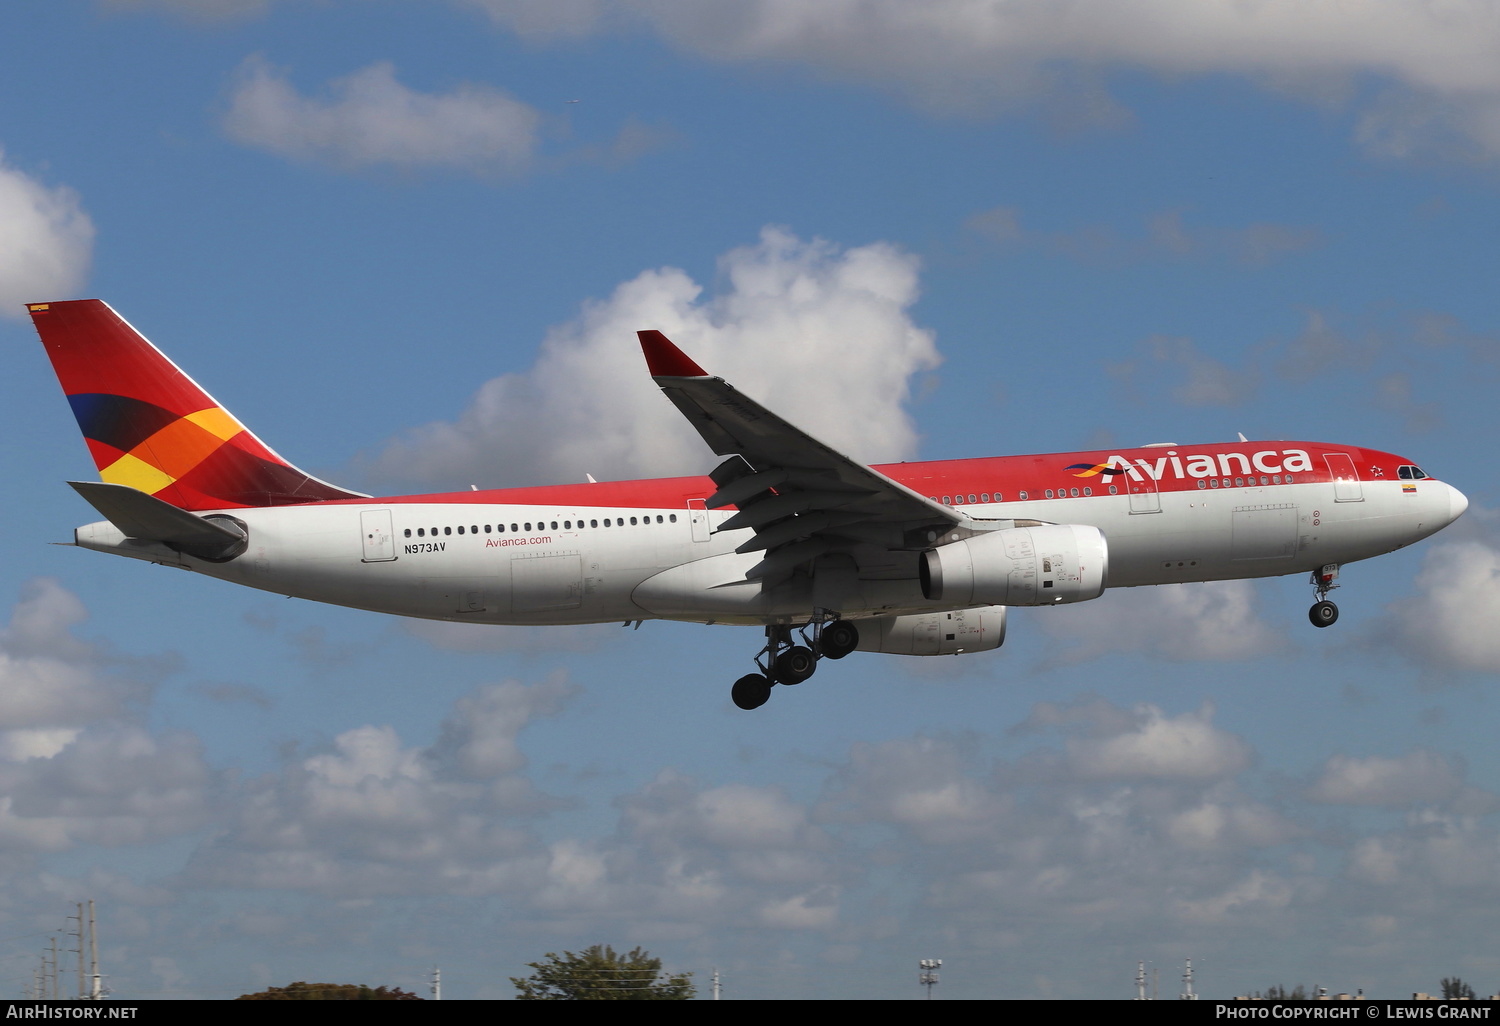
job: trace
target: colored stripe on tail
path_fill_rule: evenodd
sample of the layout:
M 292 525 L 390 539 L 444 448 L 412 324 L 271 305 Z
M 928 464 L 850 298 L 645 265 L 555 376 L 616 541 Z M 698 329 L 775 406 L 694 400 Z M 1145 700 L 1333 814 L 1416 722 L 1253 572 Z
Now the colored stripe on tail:
M 279 457 L 101 300 L 28 304 L 29 311 L 104 482 L 129 486 L 187 511 L 272 506 L 365 497 L 314 478 Z

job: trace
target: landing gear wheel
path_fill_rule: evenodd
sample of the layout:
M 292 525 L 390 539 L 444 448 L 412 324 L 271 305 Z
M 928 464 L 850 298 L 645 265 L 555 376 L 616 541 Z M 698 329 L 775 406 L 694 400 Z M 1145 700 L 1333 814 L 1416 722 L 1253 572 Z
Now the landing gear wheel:
M 772 682 L 761 674 L 749 674 L 736 681 L 732 688 L 731 696 L 735 705 L 743 710 L 752 710 L 766 703 L 771 694 Z
M 832 659 L 841 659 L 855 650 L 859 642 L 859 631 L 851 621 L 839 619 L 827 624 L 822 628 L 820 644 L 823 656 Z
M 1329 627 L 1337 621 L 1339 613 L 1336 605 L 1332 601 L 1324 600 L 1316 603 L 1309 609 L 1309 620 L 1315 627 L 1324 628 Z
M 816 669 L 816 656 L 811 649 L 804 646 L 794 646 L 781 653 L 774 662 L 772 672 L 776 680 L 783 685 L 794 685 L 799 684 L 811 677 Z

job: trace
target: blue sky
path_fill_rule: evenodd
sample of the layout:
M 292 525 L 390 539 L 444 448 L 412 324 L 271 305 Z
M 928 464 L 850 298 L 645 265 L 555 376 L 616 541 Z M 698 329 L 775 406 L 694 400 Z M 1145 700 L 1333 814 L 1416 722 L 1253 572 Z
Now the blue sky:
M 15 607 L 0 643 L 0 979 L 18 997 L 47 939 L 81 897 L 99 902 L 103 968 L 122 997 L 223 997 L 301 979 L 420 987 L 437 964 L 450 997 L 508 997 L 506 978 L 551 949 L 641 945 L 735 997 L 918 997 L 916 960 L 941 956 L 947 997 L 1125 997 L 1142 959 L 1170 991 L 1187 956 L 1209 996 L 1301 983 L 1398 997 L 1453 975 L 1499 990 L 1500 788 L 1491 687 L 1500 668 L 1500 499 L 1489 476 L 1500 337 L 1492 296 L 1500 193 L 1500 27 L 1490 3 L 1260 6 L 1183 0 L 1059 4 L 588 0 L 542 6 L 506 0 L 16 0 L 0 19 L 0 316 L 8 546 L 0 592 Z M 654 623 L 551 630 L 451 627 L 317 606 L 49 544 L 93 517 L 63 482 L 93 470 L 20 304 L 82 295 L 105 298 L 284 455 L 334 481 L 377 492 L 703 472 L 713 458 L 644 376 L 632 331 L 652 326 L 792 420 L 868 460 L 938 458 L 1234 437 L 1339 440 L 1402 453 L 1470 496 L 1470 514 L 1429 543 L 1344 570 L 1337 627 L 1312 631 L 1302 579 L 1110 593 L 1082 607 L 1016 611 L 1001 652 L 930 662 L 858 654 L 748 715 L 727 694 L 760 643 L 754 631 Z

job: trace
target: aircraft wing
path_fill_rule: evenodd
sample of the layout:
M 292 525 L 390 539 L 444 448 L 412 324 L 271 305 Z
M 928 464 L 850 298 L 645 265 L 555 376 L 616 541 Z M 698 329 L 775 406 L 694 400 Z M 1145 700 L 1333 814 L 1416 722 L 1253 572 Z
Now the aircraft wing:
M 710 474 L 718 489 L 706 502 L 711 509 L 734 505 L 739 510 L 720 525 L 718 530 L 754 529 L 754 536 L 736 549 L 740 552 L 766 551 L 766 558 L 747 575 L 775 580 L 789 576 L 794 567 L 829 552 L 847 551 L 863 543 L 890 549 L 927 548 L 938 536 L 969 523 L 968 515 L 942 505 L 831 448 L 750 399 L 721 378 L 709 375 L 657 330 L 637 332 L 653 379 L 718 455 L 730 457 Z

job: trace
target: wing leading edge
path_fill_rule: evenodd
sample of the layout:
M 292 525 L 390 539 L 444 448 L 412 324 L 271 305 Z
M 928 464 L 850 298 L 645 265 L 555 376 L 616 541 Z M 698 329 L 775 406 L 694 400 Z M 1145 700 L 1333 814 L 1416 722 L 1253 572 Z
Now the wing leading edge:
M 738 511 L 719 526 L 719 531 L 752 528 L 754 536 L 736 549 L 741 553 L 763 551 L 766 557 L 746 574 L 770 585 L 789 578 L 798 566 L 833 552 L 855 553 L 862 545 L 886 549 L 925 549 L 946 533 L 972 534 L 968 515 L 935 502 L 892 479 L 840 453 L 745 396 L 721 378 L 709 375 L 657 330 L 637 333 L 653 379 L 717 454 L 728 458 L 709 474 L 718 488 L 707 501 L 709 508 L 738 507 Z

